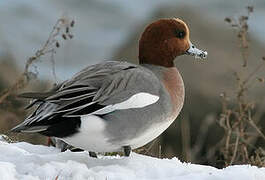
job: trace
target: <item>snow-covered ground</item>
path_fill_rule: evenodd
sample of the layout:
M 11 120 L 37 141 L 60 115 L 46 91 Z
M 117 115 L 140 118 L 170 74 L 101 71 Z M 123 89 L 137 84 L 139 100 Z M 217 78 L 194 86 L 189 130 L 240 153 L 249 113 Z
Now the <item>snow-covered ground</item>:
M 37 145 L 33 145 L 25 142 L 15 143 L 7 143 L 0 139 L 0 180 L 69 180 L 81 180 L 85 179 L 94 180 L 113 180 L 142 179 L 181 180 L 257 180 L 265 180 L 265 168 L 258 168 L 254 166 L 245 165 L 239 166 L 232 166 L 221 170 L 213 167 L 180 162 L 177 158 L 169 159 L 160 159 L 146 156 L 134 153 L 129 157 L 109 156 L 100 157 L 97 159 L 89 157 L 88 152 L 69 152 L 71 151 L 61 152 L 56 148 Z

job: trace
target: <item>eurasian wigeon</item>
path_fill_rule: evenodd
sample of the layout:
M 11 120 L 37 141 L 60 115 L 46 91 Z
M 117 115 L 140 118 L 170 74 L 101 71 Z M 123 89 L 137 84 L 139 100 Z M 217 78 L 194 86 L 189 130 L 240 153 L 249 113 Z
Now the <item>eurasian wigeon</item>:
M 181 76 L 174 64 L 174 59 L 179 56 L 186 54 L 201 58 L 206 58 L 207 52 L 197 49 L 191 42 L 189 38 L 189 30 L 187 25 L 182 20 L 175 18 L 170 19 L 161 19 L 154 22 L 147 26 L 140 39 L 139 44 L 139 65 L 132 64 L 127 62 L 110 61 L 104 62 L 87 67 L 75 75 L 70 79 L 63 82 L 48 92 L 42 93 L 23 93 L 22 97 L 35 99 L 27 108 L 37 105 L 36 110 L 23 122 L 11 130 L 14 132 L 35 132 L 46 136 L 58 138 L 71 145 L 85 150 L 97 152 L 115 152 L 124 150 L 126 156 L 129 156 L 131 149 L 135 149 L 144 145 L 156 138 L 169 127 L 179 114 L 182 108 L 184 101 L 184 84 Z

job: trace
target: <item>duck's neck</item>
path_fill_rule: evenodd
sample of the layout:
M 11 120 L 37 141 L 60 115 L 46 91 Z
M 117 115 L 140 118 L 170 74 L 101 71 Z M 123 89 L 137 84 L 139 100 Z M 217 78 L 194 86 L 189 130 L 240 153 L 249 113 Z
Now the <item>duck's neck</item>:
M 142 64 L 149 64 L 161 66 L 166 67 L 175 67 L 174 64 L 174 59 L 177 57 L 172 53 L 170 53 L 166 51 L 163 51 L 163 49 L 152 48 L 154 49 L 148 51 L 143 48 L 140 48 L 139 50 L 139 54 L 138 59 L 139 57 L 139 63 Z
M 167 59 L 159 57 L 155 57 L 151 59 L 147 58 L 149 59 L 147 59 L 143 57 L 141 59 L 139 56 L 139 63 L 142 64 L 148 64 L 160 66 L 169 68 L 174 67 L 175 67 L 173 59 L 172 61 L 170 60 L 169 62 Z

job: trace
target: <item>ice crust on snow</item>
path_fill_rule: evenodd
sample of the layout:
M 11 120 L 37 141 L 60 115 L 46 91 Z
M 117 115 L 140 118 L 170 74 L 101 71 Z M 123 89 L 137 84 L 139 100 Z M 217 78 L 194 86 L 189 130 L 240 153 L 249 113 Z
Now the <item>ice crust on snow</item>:
M 265 180 L 265 168 L 258 168 L 254 166 L 244 165 L 231 166 L 221 170 L 213 167 L 180 162 L 177 158 L 169 159 L 160 159 L 133 153 L 130 157 L 110 156 L 102 156 L 97 159 L 89 157 L 88 152 L 69 152 L 71 151 L 61 152 L 56 148 L 39 145 L 33 145 L 25 142 L 15 143 L 8 143 L 0 140 L 0 180 L 55 180 L 56 178 L 59 180 L 83 180 L 87 179 L 96 180 L 132 180 L 138 179 L 145 180 L 153 179 L 160 180 L 213 180 L 227 180 L 231 179 L 250 180 Z

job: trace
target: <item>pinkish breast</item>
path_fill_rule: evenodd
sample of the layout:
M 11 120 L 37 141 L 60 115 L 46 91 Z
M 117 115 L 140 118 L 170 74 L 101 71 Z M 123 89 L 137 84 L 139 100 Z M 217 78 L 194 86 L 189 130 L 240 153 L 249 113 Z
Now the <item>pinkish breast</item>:
M 177 117 L 181 110 L 183 106 L 184 101 L 185 91 L 184 84 L 181 76 L 177 69 L 178 68 L 172 67 L 171 68 L 167 68 L 167 69 L 163 74 L 163 82 L 171 98 L 172 107 L 172 112 L 171 117 L 175 119 Z

